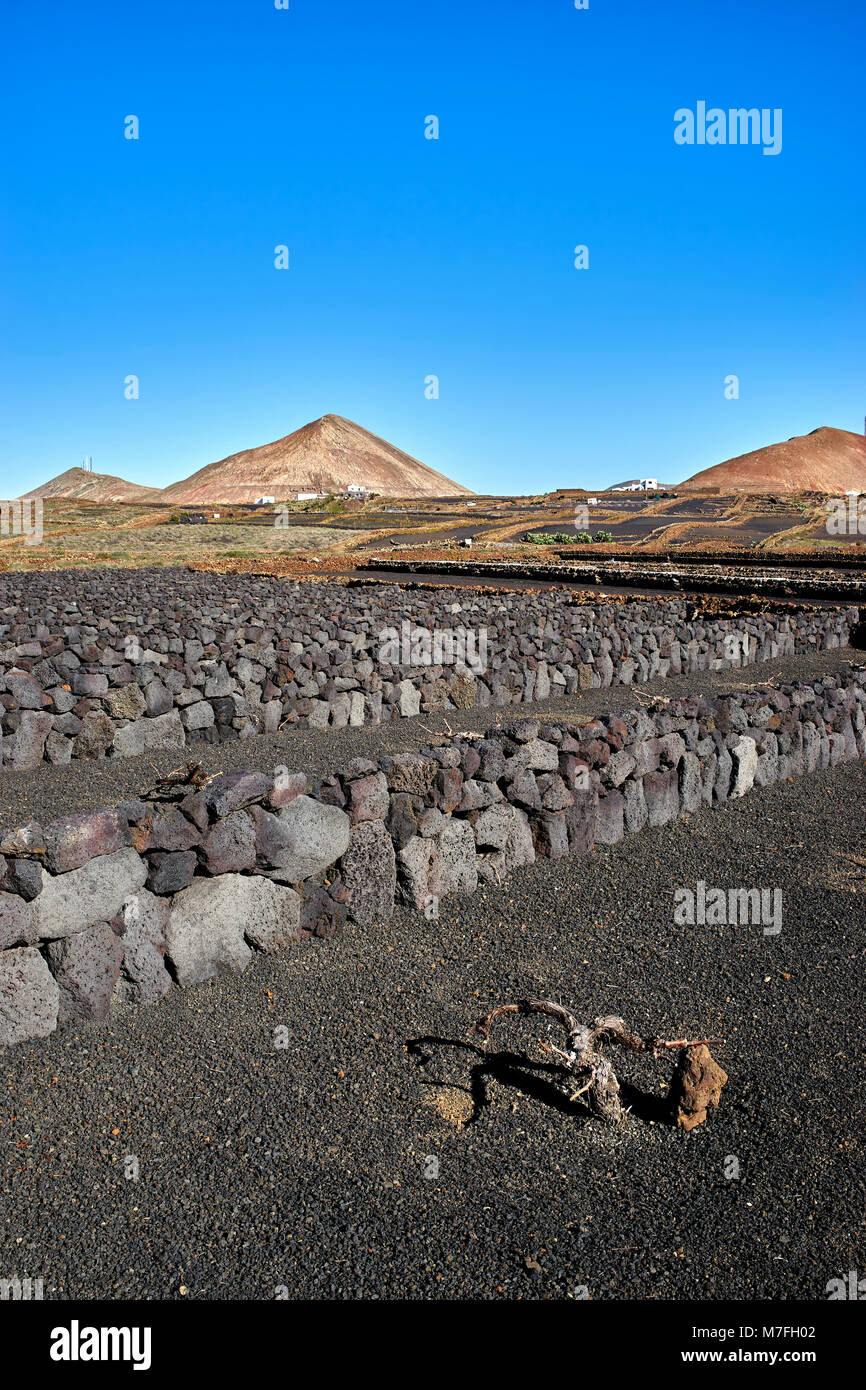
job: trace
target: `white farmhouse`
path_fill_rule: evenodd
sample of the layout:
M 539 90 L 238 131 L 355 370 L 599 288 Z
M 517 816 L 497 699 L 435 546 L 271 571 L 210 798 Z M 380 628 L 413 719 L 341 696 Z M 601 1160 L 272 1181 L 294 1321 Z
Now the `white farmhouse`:
M 658 488 L 657 479 L 647 479 L 633 480 L 618 486 L 612 487 L 609 491 L 617 492 L 653 491 Z

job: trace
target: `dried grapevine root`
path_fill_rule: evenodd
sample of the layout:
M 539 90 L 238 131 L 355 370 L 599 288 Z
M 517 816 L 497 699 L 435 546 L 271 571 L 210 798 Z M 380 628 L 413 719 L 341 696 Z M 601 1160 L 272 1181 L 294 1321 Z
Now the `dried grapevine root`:
M 609 1123 L 625 1119 L 618 1081 L 610 1061 L 598 1048 L 605 1043 L 614 1043 L 627 1050 L 646 1052 L 658 1057 L 665 1050 L 678 1049 L 678 1056 L 669 1096 L 671 1120 L 688 1130 L 703 1122 L 709 1105 L 716 1105 L 727 1076 L 710 1055 L 709 1044 L 721 1044 L 723 1039 L 667 1040 L 656 1037 L 642 1038 L 630 1032 L 619 1016 L 596 1017 L 590 1025 L 583 1024 L 565 1007 L 550 1000 L 528 999 L 516 1003 L 500 1005 L 473 1026 L 471 1033 L 481 1035 L 485 1049 L 489 1041 L 491 1025 L 499 1015 L 544 1015 L 560 1023 L 566 1033 L 565 1046 L 561 1049 L 542 1042 L 544 1049 L 556 1056 L 578 1084 L 571 1096 L 572 1101 L 584 1095 L 592 1112 Z

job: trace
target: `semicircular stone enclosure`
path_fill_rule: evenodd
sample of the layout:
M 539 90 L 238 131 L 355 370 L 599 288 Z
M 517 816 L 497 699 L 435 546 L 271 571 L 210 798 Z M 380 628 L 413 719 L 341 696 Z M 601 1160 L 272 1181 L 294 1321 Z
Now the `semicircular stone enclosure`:
M 517 718 L 477 735 L 457 735 L 419 752 L 354 760 L 326 775 L 307 776 L 302 769 L 224 773 L 153 798 L 129 799 L 105 809 L 17 827 L 0 836 L 0 1044 L 38 1038 L 79 1019 L 105 1019 L 119 1004 L 154 1005 L 174 986 L 189 987 L 227 971 L 244 971 L 255 952 L 288 949 L 304 935 L 336 938 L 349 919 L 361 930 L 375 929 L 402 901 L 429 915 L 450 894 L 470 894 L 484 881 L 498 883 L 542 857 L 578 855 L 706 808 L 716 809 L 763 786 L 866 756 L 866 670 L 850 665 L 812 682 L 768 683 L 721 698 L 681 697 L 573 723 Z M 613 665 L 614 633 L 619 631 L 618 663 L 633 662 L 633 673 L 706 656 L 720 633 L 694 631 L 667 620 L 675 635 L 654 632 L 647 606 L 575 636 L 585 663 L 561 662 L 573 676 L 581 664 L 597 679 Z M 97 665 L 117 633 L 105 633 L 106 645 L 73 624 L 57 651 L 44 631 L 18 643 L 34 653 L 27 679 L 51 696 L 58 657 L 78 646 L 76 671 Z M 795 628 L 791 618 L 756 620 L 756 641 L 786 652 L 802 641 L 839 646 L 856 611 L 811 616 Z M 246 673 L 250 630 L 258 633 L 256 652 L 277 654 L 284 640 L 304 647 L 299 637 L 277 638 L 261 611 L 255 621 L 232 628 L 236 650 L 233 681 Z M 153 680 L 166 690 L 164 663 L 150 662 L 152 681 L 122 680 L 105 691 L 148 693 Z M 641 650 L 621 651 L 628 621 L 641 627 Z M 234 696 L 207 696 L 207 674 L 200 699 L 179 706 L 180 711 Z M 195 673 L 183 650 L 178 670 L 190 691 Z M 328 649 L 320 619 L 309 640 Z M 351 646 L 348 626 L 327 642 Z M 200 636 L 164 640 L 206 646 Z M 29 710 L 5 704 L 21 720 Z M 147 721 L 141 713 L 120 730 Z M 76 715 L 84 728 L 91 711 Z
M 734 619 L 705 616 L 686 598 L 576 603 L 560 591 L 482 594 L 446 588 L 417 592 L 384 583 L 300 583 L 272 577 L 157 569 L 0 574 L 0 766 L 20 771 L 82 759 L 129 756 L 247 738 L 295 725 L 316 728 L 372 725 L 434 711 L 518 705 L 592 688 L 616 687 L 846 645 L 858 611 L 853 608 L 767 611 Z

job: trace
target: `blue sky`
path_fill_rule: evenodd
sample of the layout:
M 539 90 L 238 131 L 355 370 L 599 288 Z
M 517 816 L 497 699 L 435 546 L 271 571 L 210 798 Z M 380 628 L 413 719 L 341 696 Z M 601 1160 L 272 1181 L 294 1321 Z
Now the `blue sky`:
M 2 36 L 3 210 L 0 214 L 0 496 L 17 495 L 92 454 L 96 470 L 159 486 L 239 449 L 270 441 L 327 412 L 346 415 L 477 491 L 518 492 L 652 475 L 672 482 L 731 455 L 826 424 L 862 432 L 866 400 L 866 127 L 862 88 L 866 12 L 860 0 L 751 0 L 675 5 L 596 0 L 579 12 L 570 0 L 291 0 L 288 12 L 265 0 L 143 0 L 138 4 L 7 1 Z M 697 104 L 783 109 L 783 149 L 774 157 L 753 146 L 677 146 L 673 112 Z M 124 117 L 139 116 L 140 140 L 124 140 Z M 589 270 L 573 268 L 575 245 L 589 245 Z M 273 268 L 277 244 L 289 245 L 290 269 Z M 124 378 L 139 376 L 140 399 L 124 399 Z M 724 399 L 726 375 L 739 376 L 739 400 Z M 440 119 L 439 141 L 423 138 L 429 114 Z M 424 398 L 429 374 L 440 378 L 439 400 Z

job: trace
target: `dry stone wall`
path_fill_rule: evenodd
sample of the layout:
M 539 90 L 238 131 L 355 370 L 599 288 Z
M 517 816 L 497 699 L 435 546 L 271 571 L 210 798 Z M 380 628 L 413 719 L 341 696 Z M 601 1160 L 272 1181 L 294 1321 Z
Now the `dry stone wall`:
M 701 617 L 694 604 L 682 598 L 587 606 L 574 603 L 562 592 L 480 595 L 447 589 L 418 593 L 379 583 L 356 587 L 243 575 L 218 576 L 181 570 L 0 574 L 0 765 L 19 771 L 79 759 L 125 756 L 245 738 L 294 724 L 321 728 L 373 724 L 435 710 L 517 705 L 584 688 L 610 687 L 846 645 L 858 617 L 856 608 L 764 614 L 732 620 Z
M 707 807 L 718 808 L 758 787 L 866 756 L 866 669 L 850 667 L 813 683 L 767 686 L 719 699 L 683 698 L 578 724 L 520 719 L 491 729 L 484 737 L 454 737 L 418 753 L 354 760 L 331 775 L 314 778 L 284 769 L 219 774 L 173 801 L 131 800 L 104 810 L 21 826 L 0 838 L 0 1044 L 41 1037 L 74 1020 L 107 1018 L 118 1004 L 152 1005 L 174 985 L 189 986 L 247 966 L 255 951 L 278 951 L 305 936 L 339 937 L 347 920 L 373 930 L 403 901 L 431 915 L 449 894 L 474 892 L 480 880 L 498 883 L 539 857 L 579 854 Z

